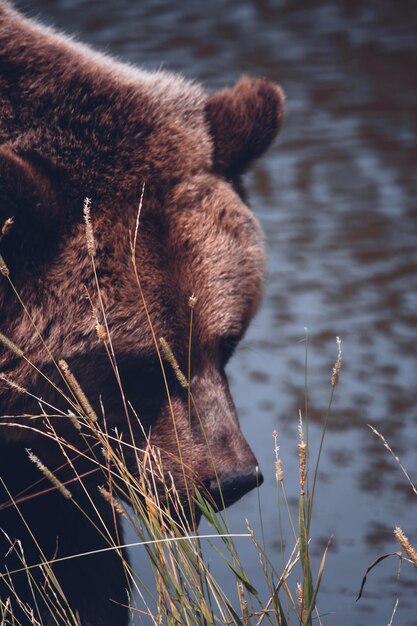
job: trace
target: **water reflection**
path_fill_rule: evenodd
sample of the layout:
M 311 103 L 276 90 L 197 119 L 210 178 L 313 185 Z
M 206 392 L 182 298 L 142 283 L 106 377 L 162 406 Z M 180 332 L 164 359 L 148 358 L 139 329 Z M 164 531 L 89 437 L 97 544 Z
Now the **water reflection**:
M 265 528 L 271 550 L 277 540 L 271 431 L 279 427 L 286 471 L 296 493 L 296 418 L 303 403 L 304 357 L 304 326 L 310 330 L 309 385 L 313 444 L 319 435 L 319 423 L 326 405 L 330 372 L 336 354 L 335 335 L 343 337 L 343 370 L 324 454 L 313 535 L 314 552 L 318 555 L 330 536 L 334 535 L 319 608 L 330 615 L 322 623 L 352 626 L 387 623 L 397 594 L 400 598 L 396 621 L 403 626 L 416 624 L 415 573 L 404 567 L 400 583 L 395 582 L 396 564 L 386 561 L 370 578 L 363 601 L 353 603 L 364 569 L 378 554 L 396 549 L 391 530 L 398 522 L 417 545 L 416 514 L 417 501 L 392 458 L 365 425 L 375 423 L 417 479 L 416 433 L 417 221 L 416 133 L 417 129 L 417 5 L 413 0 L 318 1 L 313 4 L 302 0 L 214 0 L 207 3 L 150 1 L 33 0 L 29 9 L 102 48 L 153 70 L 162 66 L 185 73 L 215 89 L 245 73 L 264 75 L 281 83 L 288 96 L 288 117 L 279 145 L 249 179 L 254 207 L 266 230 L 269 253 L 269 281 L 265 305 L 230 370 L 244 428 L 262 464 L 266 480 L 262 492 L 265 511 Z M 232 525 L 240 529 L 245 516 L 253 517 L 257 499 L 248 497 L 231 510 Z

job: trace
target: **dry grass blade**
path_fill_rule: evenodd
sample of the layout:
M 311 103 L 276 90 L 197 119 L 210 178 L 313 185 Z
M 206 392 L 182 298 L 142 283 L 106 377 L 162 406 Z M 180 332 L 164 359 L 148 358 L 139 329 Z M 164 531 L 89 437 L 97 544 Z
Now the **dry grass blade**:
M 398 456 L 395 454 L 383 435 L 372 426 L 373 425 L 368 424 L 368 426 L 377 437 L 382 440 L 384 446 L 390 453 L 402 471 L 410 485 L 415 495 L 417 495 L 417 489 L 412 481 L 408 472 L 401 462 Z
M 389 622 L 387 626 L 392 626 L 396 611 L 397 611 L 398 606 L 399 602 L 398 597 L 395 603 L 391 617 Z
M 364 588 L 369 572 L 381 562 L 387 558 L 392 556 L 396 556 L 402 559 L 402 554 L 399 552 L 393 552 L 382 555 L 379 557 L 369 565 L 363 577 L 356 601 L 358 601 L 362 596 Z

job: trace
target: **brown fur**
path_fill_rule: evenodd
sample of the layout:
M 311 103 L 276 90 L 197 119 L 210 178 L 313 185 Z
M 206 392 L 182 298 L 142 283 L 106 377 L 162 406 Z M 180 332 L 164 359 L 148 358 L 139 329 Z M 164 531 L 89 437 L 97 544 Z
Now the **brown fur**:
M 283 92 L 270 82 L 245 77 L 232 89 L 209 96 L 201 87 L 165 72 L 151 74 L 123 65 L 20 16 L 5 1 L 0 4 L 0 219 L 16 218 L 11 231 L 2 239 L 0 251 L 10 269 L 11 278 L 54 358 L 66 358 L 99 416 L 103 405 L 108 427 L 126 431 L 126 419 L 117 385 L 102 342 L 98 340 L 86 290 L 96 299 L 90 259 L 86 251 L 82 209 L 84 197 L 92 197 L 92 218 L 97 244 L 96 264 L 110 332 L 127 397 L 135 408 L 153 445 L 160 450 L 166 471 L 174 476 L 179 491 L 186 491 L 178 453 L 190 469 L 190 479 L 202 485 L 219 476 L 255 470 L 256 460 L 241 433 L 223 369 L 259 305 L 263 285 L 264 253 L 259 226 L 242 199 L 240 175 L 268 147 L 278 131 L 283 115 Z M 202 428 L 195 414 L 189 428 L 187 398 L 168 365 L 177 441 L 152 337 L 131 264 L 129 242 L 134 230 L 140 193 L 145 184 L 136 251 L 136 263 L 156 337 L 166 338 L 184 372 L 187 368 L 188 337 L 190 314 L 189 297 L 195 293 L 191 386 L 203 423 Z M 124 581 L 114 562 L 104 562 L 96 589 L 86 601 L 82 582 L 74 583 L 76 576 L 91 576 L 87 566 L 75 575 L 69 564 L 63 572 L 64 589 L 86 624 L 121 625 L 125 619 L 124 612 L 104 603 L 103 617 L 97 607 L 100 586 L 105 602 L 119 595 Z M 30 361 L 56 381 L 60 380 L 48 353 L 3 276 L 0 285 L 0 330 L 19 346 Z M 52 470 L 62 462 L 59 450 L 31 430 L 32 422 L 10 418 L 1 420 L 0 435 L 3 450 L 5 481 L 15 481 L 9 458 L 24 459 L 24 446 L 31 446 Z M 26 515 L 43 537 L 46 551 L 54 552 L 59 536 L 59 557 L 65 550 L 70 513 L 66 503 L 54 504 L 53 518 L 46 527 L 42 511 L 51 510 L 52 501 L 44 497 L 43 509 L 28 505 Z M 26 362 L 0 347 L 0 369 L 31 392 L 66 409 L 59 397 Z M 12 416 L 39 412 L 36 402 L 0 383 L 1 414 Z M 79 447 L 82 441 L 66 419 L 55 426 Z M 23 460 L 19 480 L 10 488 L 21 489 L 33 479 Z M 17 519 L 0 515 L 0 525 L 18 538 L 18 530 L 10 530 Z M 144 443 L 139 427 L 134 435 L 139 449 Z M 86 544 L 97 543 L 83 527 Z M 67 551 L 81 550 L 74 539 Z M 38 430 L 46 426 L 38 420 Z

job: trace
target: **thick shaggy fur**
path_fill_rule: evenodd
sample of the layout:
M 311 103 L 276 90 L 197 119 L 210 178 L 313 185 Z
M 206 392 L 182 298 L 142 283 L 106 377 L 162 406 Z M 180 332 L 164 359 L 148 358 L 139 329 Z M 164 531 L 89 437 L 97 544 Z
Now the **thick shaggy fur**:
M 100 417 L 105 414 L 107 429 L 127 430 L 126 411 L 103 343 L 98 340 L 88 292 L 99 310 L 90 257 L 86 252 L 82 207 L 85 196 L 90 196 L 97 249 L 95 261 L 106 314 L 125 394 L 142 420 L 143 432 L 136 424 L 134 436 L 139 450 L 143 448 L 145 431 L 185 499 L 184 476 L 178 458 L 187 464 L 191 481 L 207 486 L 216 475 L 229 478 L 253 473 L 257 462 L 240 430 L 223 369 L 257 309 L 261 297 L 264 269 L 264 252 L 259 226 L 246 205 L 240 178 L 251 162 L 265 151 L 277 134 L 283 115 L 282 90 L 268 81 L 245 77 L 233 88 L 210 96 L 202 87 L 165 72 L 148 73 L 117 62 L 21 16 L 6 2 L 0 2 L 0 222 L 14 216 L 14 225 L 0 242 L 0 252 L 31 318 L 24 312 L 6 276 L 0 276 L 0 330 L 23 351 L 26 361 L 4 347 L 0 348 L 1 371 L 30 392 L 66 411 L 63 401 L 27 361 L 59 384 L 60 379 L 50 357 L 66 359 Z M 0 425 L 0 468 L 4 482 L 13 496 L 27 489 L 21 509 L 47 559 L 103 547 L 99 534 L 57 490 L 39 496 L 37 469 L 27 460 L 26 447 L 31 447 L 52 470 L 64 464 L 59 448 L 36 431 L 47 431 L 45 420 L 14 416 L 39 414 L 38 402 L 10 387 L 4 380 L 0 380 L 0 409 L 3 416 Z M 72 561 L 53 568 L 82 626 L 121 626 L 127 620 L 125 584 L 119 559 L 107 553 L 99 557 Z M 135 260 L 155 335 L 167 339 L 182 369 L 187 372 L 190 295 L 195 294 L 191 389 L 203 423 L 194 414 L 189 424 L 187 395 L 167 365 L 175 423 L 174 427 L 152 335 L 134 275 L 129 244 L 135 227 L 139 197 L 144 189 Z M 23 540 L 27 562 L 38 562 L 39 555 L 13 506 L 7 505 L 8 495 L 3 490 L 0 525 L 10 537 Z M 67 419 L 55 420 L 55 429 L 81 450 L 83 441 Z M 112 528 L 111 507 L 94 495 L 101 516 Z M 76 496 L 93 516 L 91 504 L 73 484 Z M 23 599 L 29 599 L 22 578 L 13 583 Z M 62 481 L 70 477 L 65 467 L 58 472 Z M 11 593 L 0 585 L 2 601 Z M 91 493 L 97 494 L 97 484 L 90 478 Z M 0 539 L 3 558 L 9 543 Z M 43 605 L 44 624 L 52 624 Z M 254 486 L 248 482 L 237 495 Z M 8 556 L 4 565 L 14 567 Z

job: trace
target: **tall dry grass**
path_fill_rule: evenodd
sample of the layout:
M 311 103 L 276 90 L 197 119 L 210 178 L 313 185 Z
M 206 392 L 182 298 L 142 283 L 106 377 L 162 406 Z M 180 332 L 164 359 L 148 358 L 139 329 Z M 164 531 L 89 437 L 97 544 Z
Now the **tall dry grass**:
M 104 344 L 119 387 L 126 416 L 126 432 L 108 431 L 104 415 L 97 415 L 69 366 L 59 355 L 53 355 L 43 341 L 61 384 L 48 379 L 54 391 L 58 391 L 66 404 L 65 411 L 28 391 L 6 376 L 2 379 L 17 393 L 29 394 L 38 400 L 41 412 L 33 417 L 33 431 L 39 431 L 36 425 L 39 418 L 48 426 L 43 434 L 58 445 L 67 465 L 72 471 L 72 479 L 63 484 L 48 466 L 48 459 L 37 458 L 30 450 L 28 456 L 39 470 L 39 476 L 84 513 L 106 544 L 102 550 L 117 553 L 125 574 L 126 598 L 132 624 L 201 625 L 235 624 L 241 626 L 266 624 L 311 626 L 321 624 L 318 595 L 327 556 L 327 547 L 318 565 L 314 566 L 311 556 L 310 533 L 321 454 L 342 361 L 341 341 L 337 337 L 337 354 L 331 375 L 330 394 L 324 414 L 322 432 L 318 450 L 313 451 L 309 442 L 307 359 L 308 341 L 306 336 L 306 371 L 303 409 L 294 423 L 294 435 L 298 437 L 299 490 L 297 511 L 292 510 L 287 493 L 285 470 L 280 455 L 280 438 L 274 430 L 270 463 L 275 465 L 278 520 L 278 550 L 275 554 L 267 547 L 263 530 L 262 505 L 259 499 L 261 537 L 257 537 L 250 522 L 246 521 L 247 533 L 234 534 L 226 514 L 217 514 L 213 504 L 194 484 L 188 484 L 188 502 L 184 503 L 164 467 L 160 455 L 143 430 L 144 445 L 138 449 L 133 434 L 134 427 L 141 427 L 140 419 L 124 394 L 100 286 L 95 259 L 96 249 L 89 202 L 87 198 L 84 205 L 87 249 L 96 286 L 99 311 L 92 307 L 98 337 Z M 0 624 L 19 624 L 13 613 L 13 606 L 19 606 L 30 625 L 44 624 L 38 604 L 46 605 L 56 623 L 80 626 L 79 617 L 70 605 L 54 573 L 54 565 L 65 560 L 86 558 L 90 553 L 77 554 L 48 560 L 38 544 L 39 560 L 35 565 L 26 563 L 24 545 L 10 537 L 10 549 L 19 557 L 20 567 L 13 571 L 0 570 L 0 576 L 10 592 L 0 600 Z M 140 302 L 145 311 L 159 362 L 174 426 L 175 419 L 165 367 L 167 361 L 179 382 L 187 391 L 189 410 L 198 415 L 190 384 L 193 313 L 198 302 L 190 295 L 189 363 L 187 372 L 182 372 L 170 347 L 164 339 L 156 336 L 141 284 L 135 253 L 143 195 L 142 191 L 135 231 L 131 237 L 131 260 Z M 229 575 L 234 577 L 236 590 L 234 597 L 228 597 L 210 570 L 209 560 L 203 556 L 202 542 L 209 542 L 213 551 L 220 556 Z M 137 540 L 127 547 L 114 531 L 118 527 L 106 528 L 97 505 L 97 498 L 104 498 L 112 508 L 114 520 L 121 517 L 133 530 Z M 143 545 L 154 581 L 150 587 L 126 559 L 125 548 Z M 250 581 L 239 553 L 237 538 L 252 543 L 259 562 L 259 576 Z M 98 492 L 91 492 L 72 459 L 73 453 L 83 455 L 100 476 Z M 56 419 L 67 419 L 82 438 L 83 449 L 78 449 L 61 435 L 56 427 Z M 32 600 L 31 604 L 22 603 L 12 581 L 18 572 L 24 572 Z M 187 516 L 185 508 L 199 511 L 213 530 L 210 535 L 198 536 L 192 516 Z M 40 335 L 35 323 L 21 298 L 3 261 L 2 272 L 19 301 L 35 332 Z M 27 360 L 24 352 L 1 333 L 0 342 L 17 357 Z M 85 511 L 74 495 L 74 485 L 82 491 L 95 515 Z M 288 518 L 292 534 L 292 545 L 287 549 L 284 543 L 283 516 Z M 20 510 L 19 498 L 14 498 L 0 476 L 0 481 L 9 498 L 7 505 Z M 34 363 L 28 362 L 41 377 L 47 376 Z M 42 585 L 33 573 L 42 570 Z M 158 495 L 157 485 L 163 485 L 163 495 Z M 182 475 L 186 481 L 188 475 L 184 466 Z M 132 469 L 132 452 L 136 464 Z

